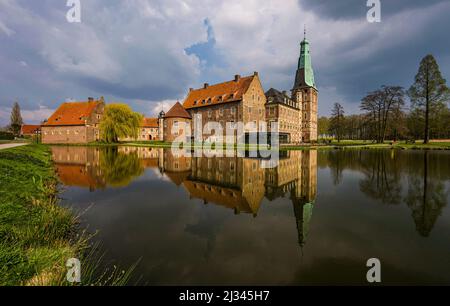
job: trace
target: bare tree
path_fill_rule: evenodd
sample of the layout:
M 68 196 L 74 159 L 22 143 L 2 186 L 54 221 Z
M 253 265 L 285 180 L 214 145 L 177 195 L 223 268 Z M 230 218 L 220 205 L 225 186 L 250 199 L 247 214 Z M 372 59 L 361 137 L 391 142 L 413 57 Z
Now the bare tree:
M 344 123 L 344 114 L 345 114 L 343 106 L 339 103 L 335 103 L 333 107 L 330 122 L 330 130 L 333 131 L 336 136 L 338 140 L 338 142 L 340 142 L 342 134 Z

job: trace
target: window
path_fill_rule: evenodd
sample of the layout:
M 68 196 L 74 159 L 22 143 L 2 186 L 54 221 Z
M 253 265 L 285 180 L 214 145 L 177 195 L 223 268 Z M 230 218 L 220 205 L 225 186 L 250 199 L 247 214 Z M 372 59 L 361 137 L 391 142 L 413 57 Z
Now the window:
M 252 113 L 252 107 L 249 106 L 248 109 L 248 113 Z
M 212 116 L 212 111 L 210 110 L 208 110 L 208 118 L 211 118 Z
M 230 110 L 231 114 L 234 115 L 236 111 L 236 108 L 234 107 L 233 106 Z
M 197 105 L 197 101 L 196 99 L 193 103 L 193 105 Z
M 222 116 L 223 116 L 223 108 L 220 108 L 219 111 L 219 115 Z

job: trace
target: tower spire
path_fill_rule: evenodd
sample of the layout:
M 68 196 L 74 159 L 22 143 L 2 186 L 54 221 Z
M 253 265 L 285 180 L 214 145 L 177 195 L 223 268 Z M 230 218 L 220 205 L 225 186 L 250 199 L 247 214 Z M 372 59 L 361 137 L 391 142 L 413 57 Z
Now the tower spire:
M 306 40 L 306 24 L 304 24 L 304 40 Z

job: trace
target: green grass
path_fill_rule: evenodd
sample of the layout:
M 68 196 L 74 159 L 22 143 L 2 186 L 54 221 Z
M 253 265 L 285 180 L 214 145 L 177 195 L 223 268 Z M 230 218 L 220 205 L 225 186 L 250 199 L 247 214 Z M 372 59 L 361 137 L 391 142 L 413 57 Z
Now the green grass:
M 54 170 L 50 152 L 48 146 L 31 144 L 29 145 L 0 151 L 0 285 L 12 286 L 19 285 L 69 285 L 64 278 L 67 272 L 65 264 L 69 258 L 80 258 L 82 265 L 82 285 L 118 285 L 126 283 L 128 277 L 134 267 L 125 272 L 114 269 L 108 272 L 97 271 L 98 258 L 87 252 L 88 248 L 88 240 L 85 235 L 77 230 L 77 219 L 71 211 L 58 205 L 58 181 Z
M 78 247 L 71 239 L 75 222 L 73 215 L 67 210 L 57 206 L 57 180 L 54 173 L 50 154 L 46 146 L 34 145 L 0 151 L 0 285 L 55 284 L 61 280 L 66 260 L 76 255 Z

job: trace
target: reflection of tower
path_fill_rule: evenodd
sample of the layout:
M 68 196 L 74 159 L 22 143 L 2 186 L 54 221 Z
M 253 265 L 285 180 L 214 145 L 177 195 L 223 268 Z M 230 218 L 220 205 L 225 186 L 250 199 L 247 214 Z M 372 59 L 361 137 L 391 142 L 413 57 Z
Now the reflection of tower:
M 298 239 L 299 244 L 302 248 L 305 243 L 307 235 L 309 230 L 309 225 L 311 217 L 312 217 L 313 203 L 308 203 L 304 202 L 300 199 L 292 198 L 293 207 L 296 220 Z
M 291 191 L 291 195 L 297 227 L 298 239 L 301 248 L 305 243 L 308 232 L 317 190 L 317 151 L 303 151 L 301 158 L 301 174 L 297 182 L 295 190 Z
M 191 157 L 183 153 L 185 152 L 179 151 L 174 152 L 171 150 L 159 149 L 158 164 L 159 169 L 161 174 L 163 174 L 179 187 L 189 175 L 191 171 Z

